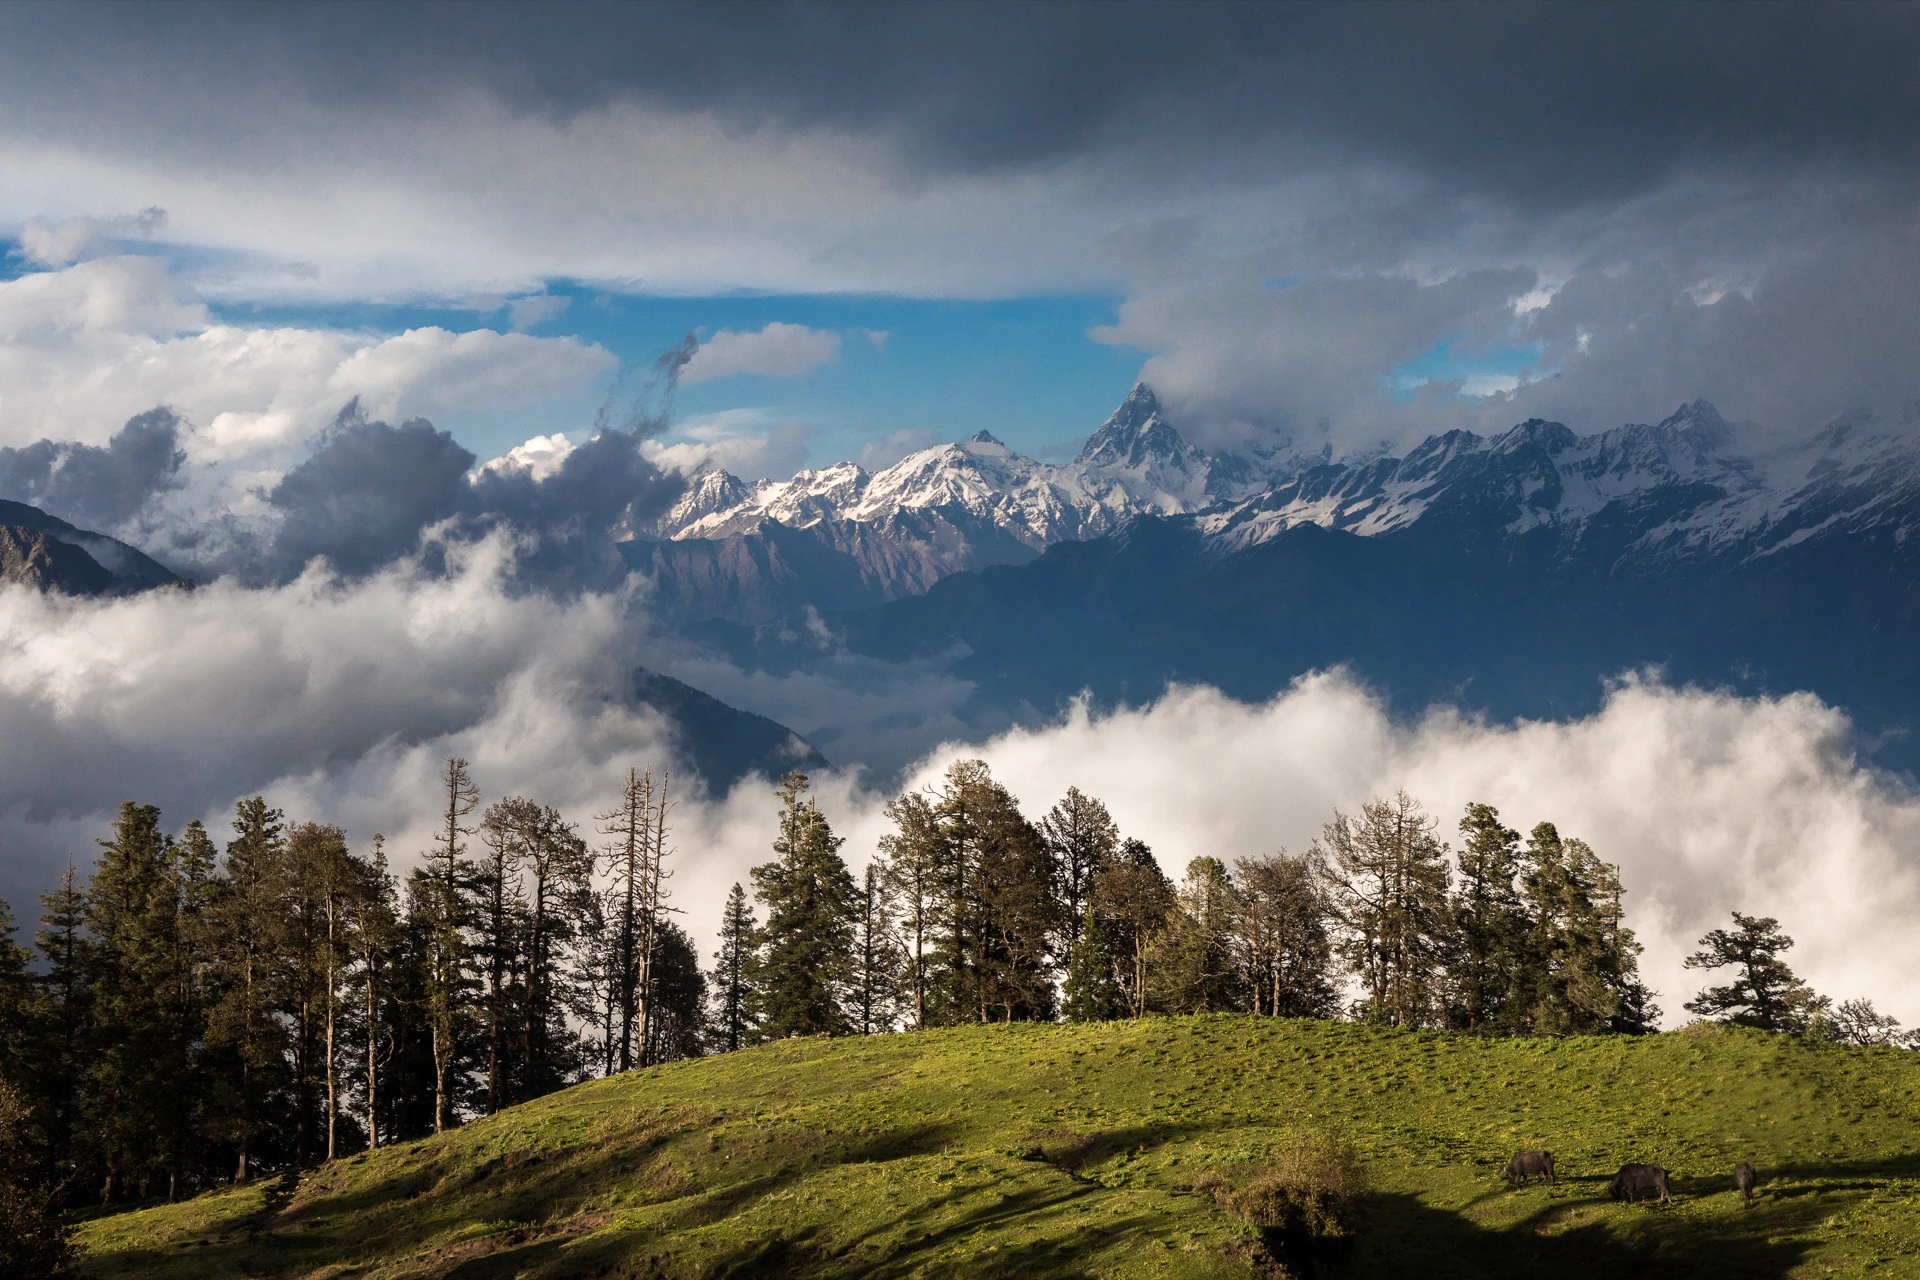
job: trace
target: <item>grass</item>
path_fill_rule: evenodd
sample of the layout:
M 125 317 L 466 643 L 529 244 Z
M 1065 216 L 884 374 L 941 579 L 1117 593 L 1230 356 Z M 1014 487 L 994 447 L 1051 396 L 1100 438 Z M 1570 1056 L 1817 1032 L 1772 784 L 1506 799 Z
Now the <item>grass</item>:
M 304 1176 L 87 1220 L 79 1232 L 84 1274 L 102 1280 L 219 1277 L 921 1276 L 1242 1277 L 1274 1274 L 1259 1239 L 1209 1188 L 1243 1185 L 1303 1133 L 1333 1134 L 1359 1150 L 1371 1189 L 1358 1239 L 1336 1270 L 1353 1276 L 1920 1276 L 1920 1054 L 1819 1046 L 1753 1032 L 1705 1028 L 1644 1038 L 1497 1041 L 1235 1015 L 1099 1025 L 980 1027 L 861 1039 L 791 1041 L 582 1085 L 442 1136 L 340 1161 Z M 1672 1174 L 1673 1206 L 1615 1204 L 1604 1195 L 1611 1173 L 1632 1159 L 1663 1164 Z M 1499 1172 L 1515 1148 L 1552 1149 L 1562 1182 L 1508 1191 Z M 1761 1172 L 1756 1206 L 1741 1210 L 1730 1172 L 1744 1158 Z

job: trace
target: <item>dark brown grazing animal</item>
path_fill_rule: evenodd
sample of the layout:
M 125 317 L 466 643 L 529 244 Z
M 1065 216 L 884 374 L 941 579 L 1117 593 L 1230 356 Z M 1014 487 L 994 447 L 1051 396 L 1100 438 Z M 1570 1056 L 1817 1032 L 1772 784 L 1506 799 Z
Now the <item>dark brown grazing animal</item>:
M 1524 1184 L 1529 1177 L 1545 1177 L 1550 1184 L 1555 1183 L 1553 1155 L 1548 1151 L 1533 1150 L 1516 1152 L 1505 1167 L 1504 1176 L 1510 1187 Z
M 1744 1207 L 1751 1207 L 1756 1179 L 1755 1171 L 1750 1164 L 1741 1161 L 1734 1170 L 1734 1183 L 1736 1191 L 1740 1194 Z
M 1610 1184 L 1608 1190 L 1610 1196 L 1616 1200 L 1624 1198 L 1631 1204 L 1641 1195 L 1657 1195 L 1661 1203 L 1672 1203 L 1666 1171 L 1657 1165 L 1631 1163 L 1622 1167 Z

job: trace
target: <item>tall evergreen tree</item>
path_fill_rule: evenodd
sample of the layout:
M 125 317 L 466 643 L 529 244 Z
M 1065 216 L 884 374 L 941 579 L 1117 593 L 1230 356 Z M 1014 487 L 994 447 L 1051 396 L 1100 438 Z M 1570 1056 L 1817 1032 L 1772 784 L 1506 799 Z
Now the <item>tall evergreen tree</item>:
M 70 1232 L 50 1183 L 36 1174 L 38 1162 L 33 1142 L 34 1124 L 30 1106 L 20 1089 L 5 1077 L 0 1077 L 0 1275 L 12 1280 L 51 1280 L 71 1274 Z
M 715 999 L 715 1009 L 711 1027 L 715 1046 L 722 1052 L 732 1052 L 744 1046 L 757 1027 L 756 994 L 750 980 L 757 927 L 743 887 L 737 881 L 732 887 L 725 902 L 720 929 L 720 945 L 714 956 L 715 965 L 711 985 Z
M 701 1056 L 707 1039 L 705 1022 L 706 984 L 693 943 L 682 928 L 670 919 L 661 919 L 653 932 L 654 955 L 651 962 L 653 1011 L 647 1022 L 650 1040 L 644 1057 L 651 1064 Z
M 895 1022 L 903 958 L 894 933 L 893 911 L 885 889 L 884 863 L 876 859 L 865 868 L 858 893 L 853 975 L 848 1004 L 849 1018 L 859 1034 L 869 1035 L 892 1030 Z
M 1622 922 L 1621 889 L 1616 869 L 1601 860 L 1583 840 L 1563 838 L 1553 823 L 1541 822 L 1530 832 L 1521 880 L 1530 930 L 1514 986 L 1523 1004 L 1525 1029 L 1536 1034 L 1596 1034 L 1645 1016 L 1630 1006 L 1647 998 L 1636 977 L 1639 946 Z
M 935 806 L 926 794 L 912 791 L 892 799 L 886 810 L 896 829 L 879 839 L 886 888 L 898 911 L 906 970 L 903 984 L 915 1030 L 927 1027 L 934 958 L 946 929 L 946 912 L 954 897 L 954 869 Z
M 174 1077 L 176 1027 L 169 1005 L 176 985 L 172 967 L 177 957 L 178 902 L 170 840 L 160 831 L 158 809 L 130 802 L 122 804 L 111 839 L 100 841 L 102 854 L 86 894 L 86 926 L 94 941 L 93 1032 L 82 1102 L 82 1116 L 89 1147 L 102 1166 L 102 1203 L 111 1204 L 127 1189 L 144 1198 L 153 1176 L 166 1165 L 169 1111 L 178 1107 L 187 1081 Z
M 1240 1008 L 1240 986 L 1233 953 L 1234 889 L 1224 865 L 1214 857 L 1192 858 L 1167 919 L 1150 952 L 1149 997 L 1154 1008 L 1171 1013 L 1224 1012 Z
M 383 1064 L 393 1053 L 394 970 L 401 962 L 401 932 L 394 881 L 388 867 L 383 835 L 374 834 L 370 860 L 357 864 L 359 883 L 349 902 L 350 916 L 346 948 L 360 1011 L 362 1120 L 369 1148 L 376 1150 L 381 1146 L 382 1098 L 380 1085 Z
M 550 806 L 532 806 L 525 811 L 523 837 L 527 855 L 527 920 L 526 997 L 522 1025 L 521 1051 L 525 1074 L 523 1096 L 538 1096 L 562 1085 L 578 1060 L 572 1036 L 565 1020 L 564 955 L 573 935 L 574 910 L 589 892 L 594 859 L 573 826 Z
M 487 1070 L 485 1109 L 489 1115 L 508 1105 L 516 1095 L 515 1024 L 524 993 L 516 989 L 515 978 L 521 967 L 525 932 L 519 907 L 522 888 L 520 868 L 527 854 L 525 831 L 531 824 L 526 810 L 536 807 L 517 797 L 496 802 L 485 809 L 479 829 L 481 851 L 471 868 L 473 953 L 485 975 L 480 997 Z
M 945 1016 L 956 1021 L 1051 1019 L 1054 1014 L 1053 941 L 1059 934 L 1058 878 L 1048 846 L 1021 813 L 1012 795 L 992 777 L 983 761 L 963 760 L 952 763 L 935 807 L 948 889 L 940 959 L 942 970 L 940 988 Z
M 1332 942 L 1328 930 L 1329 910 L 1312 860 L 1281 854 L 1235 861 L 1235 936 L 1252 1012 L 1285 1017 L 1329 1017 L 1337 1010 L 1337 991 L 1333 978 Z
M 222 1067 L 209 1110 L 209 1136 L 235 1152 L 234 1181 L 246 1182 L 253 1172 L 270 1113 L 269 1102 L 281 1082 L 283 1030 L 273 1015 L 273 962 L 281 947 L 281 894 L 285 871 L 284 815 L 257 796 L 239 802 L 211 906 L 213 1000 L 210 1011 L 208 1039 Z
M 1751 916 L 1734 911 L 1732 929 L 1712 929 L 1700 940 L 1701 949 L 1685 960 L 1686 967 L 1712 971 L 1733 969 L 1733 980 L 1724 986 L 1707 988 L 1683 1007 L 1704 1018 L 1773 1031 L 1803 1032 L 1812 1016 L 1823 1011 L 1828 1003 L 1795 975 L 1781 955 L 1793 946 L 1793 939 L 1782 933 L 1776 918 Z
M 480 802 L 466 759 L 452 756 L 446 762 L 440 786 L 443 816 L 421 875 L 420 905 L 426 941 L 425 1001 L 434 1066 L 434 1133 L 444 1132 L 454 1122 L 455 1067 L 461 1053 L 470 1000 L 469 958 L 466 932 L 468 912 L 467 889 L 470 867 L 464 856 L 472 829 L 463 824 Z
M 1469 803 L 1458 827 L 1462 836 L 1459 889 L 1453 902 L 1458 947 L 1453 968 L 1453 1023 L 1468 1031 L 1515 1035 L 1525 1026 L 1526 1002 L 1520 989 L 1531 925 L 1514 883 L 1520 869 L 1519 832 L 1505 826 L 1492 805 Z
M 1124 1011 L 1121 990 L 1115 978 L 1116 960 L 1107 943 L 1093 894 L 1090 887 L 1080 926 L 1075 932 L 1076 939 L 1069 955 L 1063 990 L 1063 1014 L 1071 1022 L 1098 1022 L 1119 1017 Z
M 29 965 L 30 953 L 15 942 L 16 927 L 11 907 L 0 898 L 0 1078 L 24 1083 L 29 1077 L 28 1064 L 32 1038 L 33 986 Z
M 1091 894 L 1094 877 L 1118 855 L 1119 833 L 1105 805 L 1070 785 L 1064 798 L 1041 820 L 1040 831 L 1048 847 L 1059 876 L 1060 916 L 1064 933 L 1061 953 L 1069 955 L 1077 939 Z
M 1333 908 L 1345 934 L 1344 950 L 1349 963 L 1367 986 L 1367 1015 L 1397 1026 L 1434 1026 L 1442 1012 L 1442 973 L 1450 936 L 1447 849 L 1435 836 L 1437 823 L 1414 798 L 1402 790 L 1389 799 L 1367 801 L 1357 819 L 1338 813 L 1325 828 L 1317 851 L 1328 871 Z
M 844 1032 L 847 1028 L 843 999 L 851 969 L 855 913 L 855 889 L 839 850 L 843 841 L 835 835 L 815 802 L 807 797 L 807 776 L 794 771 L 782 777 L 777 791 L 782 805 L 773 861 L 752 869 L 756 895 L 765 913 L 753 978 L 759 993 L 763 1035 L 769 1038 Z
M 1116 978 L 1128 1016 L 1143 1017 L 1148 1010 L 1150 979 L 1149 958 L 1174 904 L 1174 887 L 1161 870 L 1150 848 L 1142 840 L 1126 839 L 1113 863 L 1095 875 L 1093 899 L 1109 949 L 1116 962 Z
M 85 934 L 85 898 L 73 866 L 67 866 L 57 888 L 41 896 L 40 927 L 35 934 L 35 949 L 40 960 L 32 1074 L 47 1112 L 38 1122 L 45 1131 L 54 1178 L 65 1184 L 77 1173 L 75 1142 L 86 1053 L 84 1039 L 91 1020 L 90 950 Z

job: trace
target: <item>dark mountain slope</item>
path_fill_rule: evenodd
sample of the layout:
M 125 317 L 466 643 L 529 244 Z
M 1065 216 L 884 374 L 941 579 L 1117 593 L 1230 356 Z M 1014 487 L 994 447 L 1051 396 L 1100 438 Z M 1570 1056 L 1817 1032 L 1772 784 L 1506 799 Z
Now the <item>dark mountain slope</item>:
M 125 594 L 156 586 L 179 584 L 187 581 L 132 546 L 110 537 L 79 528 L 25 503 L 0 499 L 0 581 L 21 582 L 46 590 L 89 596 Z
M 1579 715 L 1598 705 L 1606 678 L 1647 666 L 1663 667 L 1669 679 L 1766 694 L 1807 689 L 1849 710 L 1869 733 L 1900 735 L 1881 752 L 1883 761 L 1909 770 L 1920 763 L 1920 558 L 1912 542 L 1869 529 L 1795 543 L 1761 556 L 1622 561 L 1617 549 L 1643 522 L 1618 512 L 1591 521 L 1571 549 L 1550 525 L 1501 540 L 1475 520 L 1426 519 L 1399 531 L 1369 537 L 1302 524 L 1244 550 L 1222 551 L 1186 519 L 1143 519 L 1115 539 L 1053 547 L 1033 564 L 952 576 L 924 595 L 840 618 L 852 649 L 894 661 L 965 648 L 953 671 L 978 684 L 977 710 L 1052 706 L 1085 688 L 1106 701 L 1153 698 L 1171 681 L 1205 682 L 1243 699 L 1270 697 L 1303 672 L 1344 663 L 1410 711 L 1444 699 L 1503 718 Z
M 828 767 L 826 759 L 809 743 L 772 719 L 737 709 L 679 680 L 639 667 L 634 674 L 634 699 L 657 710 L 676 725 L 676 743 L 713 793 L 721 794 L 746 775 L 757 772 L 772 780 L 788 770 L 817 771 Z

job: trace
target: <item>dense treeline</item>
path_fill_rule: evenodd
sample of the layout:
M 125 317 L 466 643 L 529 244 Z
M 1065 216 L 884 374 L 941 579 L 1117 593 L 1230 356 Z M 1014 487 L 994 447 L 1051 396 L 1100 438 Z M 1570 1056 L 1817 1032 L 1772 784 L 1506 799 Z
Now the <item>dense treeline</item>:
M 630 770 L 619 803 L 584 833 L 554 808 L 515 796 L 484 806 L 465 760 L 449 759 L 435 798 L 434 837 L 406 876 L 395 875 L 379 835 L 357 852 L 337 826 L 290 821 L 258 796 L 238 804 L 223 848 L 197 820 L 169 835 L 153 806 L 125 803 L 88 876 L 70 870 L 44 898 L 30 949 L 0 903 L 0 1146 L 17 1179 L 0 1187 L 0 1213 L 52 1190 L 70 1204 L 174 1196 L 441 1130 L 590 1076 L 797 1035 L 867 1034 L 970 1022 L 1109 1019 L 1204 1011 L 1357 1019 L 1491 1035 L 1645 1033 L 1661 1016 L 1643 984 L 1616 868 L 1545 821 L 1523 836 L 1485 804 L 1468 805 L 1452 848 L 1436 819 L 1404 792 L 1333 816 L 1309 850 L 1235 859 L 1193 858 L 1176 884 L 1140 840 L 1123 838 L 1103 803 L 1072 788 L 1035 823 L 981 761 L 956 761 L 937 786 L 900 795 L 887 806 L 890 829 L 858 877 L 802 774 L 782 778 L 772 857 L 727 895 L 711 966 L 703 967 L 670 902 L 672 801 L 666 774 Z M 1686 1006 L 1700 1015 L 1872 1044 L 1895 1041 L 1894 1024 L 1861 1001 L 1832 1008 L 1792 975 L 1776 921 L 1736 914 L 1733 930 L 1713 930 L 1689 965 L 1732 975 Z

